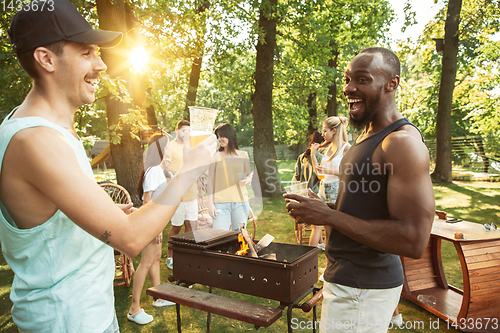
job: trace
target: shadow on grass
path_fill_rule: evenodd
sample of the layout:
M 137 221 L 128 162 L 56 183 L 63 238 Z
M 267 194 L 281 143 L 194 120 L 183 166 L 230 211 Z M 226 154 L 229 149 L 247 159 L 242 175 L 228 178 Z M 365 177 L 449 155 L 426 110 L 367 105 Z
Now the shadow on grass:
M 500 220 L 499 211 L 500 213 L 500 192 L 497 186 L 487 182 L 455 182 L 450 184 L 444 183 L 440 183 L 434 184 L 436 204 L 436 209 L 445 211 L 454 217 L 463 219 L 471 222 L 482 223 L 489 223 L 493 222 L 498 223 Z M 457 204 L 456 206 L 450 205 L 448 201 L 445 207 L 438 203 L 447 196 L 453 196 L 453 192 L 458 193 L 467 197 L 469 201 L 467 207 Z

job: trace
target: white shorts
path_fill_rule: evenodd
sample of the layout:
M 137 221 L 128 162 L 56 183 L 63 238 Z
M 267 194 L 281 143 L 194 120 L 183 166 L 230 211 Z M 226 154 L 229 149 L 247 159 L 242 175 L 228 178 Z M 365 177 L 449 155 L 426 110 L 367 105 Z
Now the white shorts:
M 346 286 L 325 281 L 323 289 L 323 298 L 320 328 L 321 333 L 341 332 L 344 333 L 387 333 L 393 313 L 399 302 L 402 286 L 386 289 L 359 289 Z
M 198 209 L 197 200 L 193 200 L 191 201 L 181 202 L 178 207 L 171 219 L 172 226 L 182 226 L 185 220 L 194 221 L 198 221 Z

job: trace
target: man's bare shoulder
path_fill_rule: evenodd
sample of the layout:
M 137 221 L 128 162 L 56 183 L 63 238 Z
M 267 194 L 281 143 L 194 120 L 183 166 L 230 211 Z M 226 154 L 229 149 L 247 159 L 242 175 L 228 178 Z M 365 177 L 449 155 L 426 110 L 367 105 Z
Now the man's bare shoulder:
M 402 126 L 391 134 L 399 134 L 404 135 L 402 134 L 408 135 L 413 137 L 419 141 L 422 142 L 422 137 L 421 133 L 415 126 L 410 124 L 407 124 Z
M 419 131 L 412 125 L 406 125 L 389 134 L 382 142 L 380 146 L 381 157 L 384 163 L 391 163 L 397 169 L 406 170 L 404 169 L 425 170 L 429 170 L 429 156 L 427 148 L 422 140 L 422 137 Z
M 33 156 L 38 156 L 40 152 L 56 151 L 63 146 L 68 147 L 68 142 L 64 136 L 56 130 L 49 127 L 41 126 L 19 130 L 12 138 L 8 149 L 13 148 L 19 152 L 26 153 L 27 157 Z
M 384 151 L 397 150 L 401 150 L 418 146 L 425 148 L 425 145 L 422 139 L 420 132 L 414 126 L 410 125 L 404 125 L 397 130 L 391 133 L 383 140 L 382 145 Z M 399 152 L 403 154 L 403 151 Z
M 57 209 L 53 201 L 47 197 L 46 189 L 50 188 L 59 175 L 59 171 L 70 161 L 67 154 L 71 149 L 63 135 L 54 129 L 40 126 L 21 130 L 14 135 L 5 153 L 0 176 L 0 196 L 19 228 L 30 228 L 43 223 L 54 214 Z
M 64 138 L 64 136 L 56 130 L 52 128 L 45 126 L 37 126 L 23 129 L 16 133 L 11 141 L 18 141 L 38 139 L 42 139 L 47 138 L 45 139 L 49 140 L 53 139 L 60 140 Z M 25 142 L 29 144 L 29 141 Z
M 63 134 L 52 128 L 43 126 L 28 128 L 21 130 L 13 136 L 6 150 L 3 163 L 2 172 L 7 170 L 8 166 L 16 169 L 9 169 L 19 175 L 24 174 L 26 177 L 31 178 L 30 174 L 35 174 L 41 172 L 47 168 L 53 168 L 54 163 L 60 167 L 71 160 L 70 164 L 76 161 L 76 157 L 70 144 Z

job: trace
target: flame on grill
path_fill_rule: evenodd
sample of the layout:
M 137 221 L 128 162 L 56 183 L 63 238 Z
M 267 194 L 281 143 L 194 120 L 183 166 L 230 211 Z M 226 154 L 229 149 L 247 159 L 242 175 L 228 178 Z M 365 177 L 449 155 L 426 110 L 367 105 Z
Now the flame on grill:
M 236 254 L 241 256 L 246 255 L 249 248 L 248 244 L 246 243 L 242 233 L 239 233 L 238 236 L 238 242 L 241 243 L 240 250 L 237 251 Z

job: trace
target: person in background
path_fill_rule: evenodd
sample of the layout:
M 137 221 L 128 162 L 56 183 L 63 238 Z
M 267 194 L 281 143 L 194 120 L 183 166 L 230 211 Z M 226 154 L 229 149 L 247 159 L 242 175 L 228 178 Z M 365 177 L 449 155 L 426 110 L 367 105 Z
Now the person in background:
M 321 145 L 324 141 L 323 136 L 318 131 L 314 131 L 311 135 L 308 147 L 305 152 L 299 155 L 295 167 L 295 173 L 292 179 L 292 184 L 299 182 L 308 182 L 308 186 L 314 193 L 318 193 L 319 189 L 320 181 L 317 177 L 313 163 L 313 160 L 320 160 L 324 157 L 322 153 L 324 147 L 317 148 L 314 156 L 312 156 L 312 147 L 315 143 Z M 317 246 L 323 250 L 325 249 L 325 245 L 323 241 L 322 232 L 323 227 L 312 226 L 312 230 L 309 239 L 309 246 Z M 298 232 L 302 232 L 300 228 Z
M 323 146 L 328 145 L 323 154 L 320 165 L 315 158 L 312 162 L 317 176 L 321 179 L 319 192 L 319 196 L 324 200 L 328 202 L 335 202 L 337 196 L 339 185 L 339 166 L 343 156 L 349 150 L 350 146 L 348 140 L 346 128 L 347 126 L 347 118 L 342 116 L 333 116 L 326 119 L 323 123 L 322 135 L 325 140 Z M 316 143 L 312 145 L 311 150 L 312 154 L 315 154 L 320 145 Z
M 326 142 L 322 146 L 328 145 L 321 160 L 321 164 L 314 158 L 312 162 L 317 176 L 321 179 L 319 189 L 319 196 L 327 202 L 335 202 L 337 196 L 339 185 L 339 165 L 345 153 L 349 150 L 350 146 L 348 140 L 346 128 L 347 126 L 347 118 L 342 116 L 333 116 L 326 119 L 323 123 L 322 135 Z M 313 230 L 311 234 L 311 239 L 316 242 L 321 236 L 321 226 L 313 226 Z M 320 147 L 320 144 L 313 144 L 311 149 L 313 156 Z M 328 226 L 324 226 L 326 239 L 328 239 L 330 230 Z
M 42 1 L 27 4 L 13 16 L 8 33 L 21 66 L 34 81 L 24 101 L 5 118 L 0 127 L 0 238 L 3 256 L 14 274 L 10 296 L 13 305 L 11 309 L 13 321 L 20 332 L 119 332 L 115 309 L 113 283 L 115 275 L 114 248 L 132 257 L 141 252 L 165 227 L 188 189 L 208 168 L 207 160 L 211 162 L 216 146 L 216 139 L 213 135 L 193 148 L 187 144 L 184 148 L 185 167 L 178 171 L 173 182 L 155 200 L 134 211 L 132 204 L 118 206 L 96 182 L 82 142 L 75 131 L 74 116 L 79 107 L 94 102 L 100 73 L 108 69 L 99 56 L 99 47 L 113 47 L 121 41 L 121 33 L 94 29 L 68 0 L 50 0 L 42 7 Z
M 195 222 L 198 218 L 197 189 L 197 183 L 195 182 L 190 188 L 188 192 L 184 195 L 183 199 L 171 220 L 171 227 L 168 234 L 169 240 L 173 236 L 179 235 L 183 225 L 184 225 L 184 232 L 192 232 L 191 221 Z M 163 159 L 162 164 L 163 168 L 172 174 L 175 174 L 183 165 L 183 150 L 185 140 L 189 141 L 190 123 L 186 120 L 180 120 L 177 124 L 175 129 L 176 137 L 170 144 L 170 156 L 167 156 Z M 169 246 L 166 263 L 169 269 L 173 269 L 173 253 Z
M 162 233 L 161 233 L 141 251 L 141 259 L 138 267 L 134 274 L 133 282 L 132 301 L 127 318 L 129 320 L 139 324 L 146 324 L 153 321 L 153 317 L 145 312 L 140 305 L 140 299 L 146 277 L 149 276 L 152 287 L 160 284 L 160 264 L 162 245 Z M 160 133 L 154 133 L 148 141 L 148 147 L 145 152 L 145 162 L 141 171 L 137 188 L 137 194 L 142 199 L 144 204 L 146 204 L 151 201 L 153 191 L 166 180 L 161 164 L 163 157 L 163 153 L 169 145 L 168 138 Z M 175 304 L 175 303 L 160 299 L 155 299 L 152 306 L 161 307 Z M 163 141 L 163 146 L 159 142 Z M 167 138 L 167 140 L 160 140 Z
M 296 162 L 295 167 L 295 173 L 292 179 L 292 184 L 297 183 L 308 182 L 308 188 L 312 189 L 314 193 L 318 193 L 320 180 L 318 179 L 313 165 L 311 153 L 311 148 L 314 143 L 320 144 L 324 142 L 324 138 L 322 136 L 318 131 L 315 131 L 311 134 L 308 146 L 305 152 L 299 155 Z M 317 149 L 315 158 L 321 160 L 323 156 L 320 150 Z
M 291 194 L 283 195 L 288 202 L 287 209 L 291 217 L 304 223 L 330 226 L 331 231 L 326 250 L 328 262 L 324 275 L 323 300 L 320 328 L 320 332 L 363 332 L 378 333 L 387 332 L 392 317 L 400 298 L 404 277 L 400 257 L 421 258 L 427 246 L 434 220 L 435 208 L 434 194 L 429 169 L 429 154 L 419 130 L 398 112 L 395 96 L 400 82 L 400 63 L 396 53 L 381 47 L 363 49 L 347 66 L 344 77 L 344 93 L 349 107 L 350 123 L 356 130 L 364 130 L 343 158 L 340 165 L 340 185 L 336 203 L 324 202 L 311 192 L 309 198 Z
M 214 155 L 214 162 L 209 166 L 208 187 L 209 198 L 208 203 L 209 213 L 213 220 L 213 228 L 227 230 L 236 230 L 240 229 L 240 223 L 246 226 L 250 210 L 246 185 L 250 184 L 252 175 L 250 171 L 250 164 L 248 155 L 245 151 L 239 150 L 236 133 L 233 127 L 229 124 L 223 124 L 216 128 L 215 132 L 220 144 L 218 152 Z

